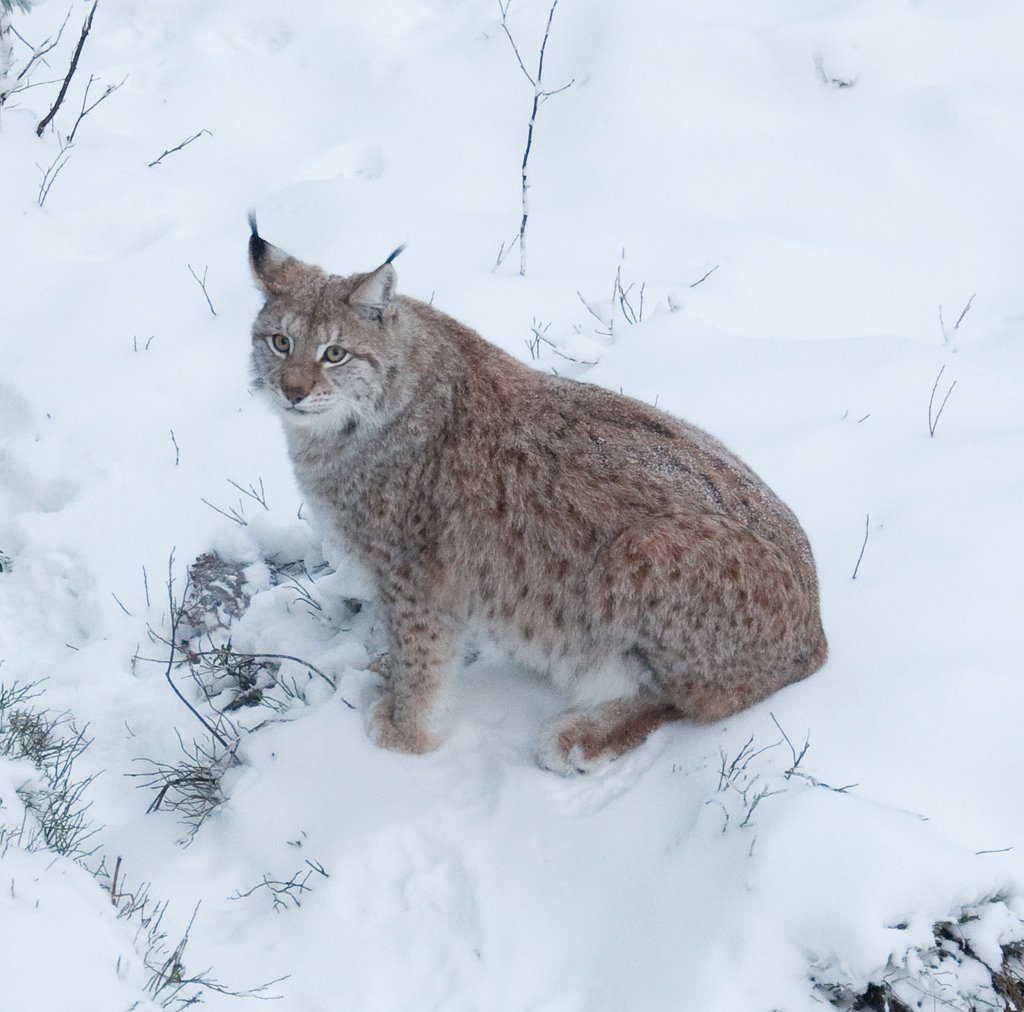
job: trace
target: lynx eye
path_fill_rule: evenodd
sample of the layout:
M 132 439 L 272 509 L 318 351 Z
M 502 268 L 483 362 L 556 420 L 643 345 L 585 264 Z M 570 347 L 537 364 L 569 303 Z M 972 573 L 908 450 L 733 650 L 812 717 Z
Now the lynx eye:
M 278 333 L 272 335 L 268 338 L 268 342 L 274 352 L 282 356 L 286 355 L 290 352 L 292 344 L 291 340 L 288 336 Z
M 323 350 L 322 359 L 327 365 L 340 365 L 346 362 L 352 357 L 350 353 L 340 346 L 335 344 L 330 344 Z

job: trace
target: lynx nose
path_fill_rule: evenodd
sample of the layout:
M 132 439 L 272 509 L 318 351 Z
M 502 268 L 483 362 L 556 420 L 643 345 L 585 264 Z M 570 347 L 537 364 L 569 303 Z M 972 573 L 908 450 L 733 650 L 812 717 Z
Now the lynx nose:
M 290 383 L 283 383 L 281 388 L 284 395 L 292 405 L 297 404 L 305 398 L 310 392 L 310 388 L 304 384 Z

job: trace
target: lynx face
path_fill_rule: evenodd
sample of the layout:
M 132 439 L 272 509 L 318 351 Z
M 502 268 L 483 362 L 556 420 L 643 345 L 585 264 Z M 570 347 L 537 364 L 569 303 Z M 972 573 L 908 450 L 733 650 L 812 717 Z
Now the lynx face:
M 329 322 L 318 322 L 313 315 L 271 301 L 260 314 L 253 329 L 252 366 L 257 385 L 265 391 L 274 406 L 289 423 L 344 427 L 354 419 L 369 421 L 383 408 L 383 385 L 386 368 L 379 344 L 352 313 L 332 312 Z
M 380 425 L 390 408 L 388 388 L 400 373 L 405 356 L 399 334 L 389 326 L 391 315 L 388 303 L 395 273 L 389 262 L 370 274 L 345 278 L 330 275 L 285 255 L 265 241 L 251 251 L 255 274 L 268 300 L 253 325 L 251 363 L 255 387 L 264 391 L 287 424 L 353 431 L 356 427 Z

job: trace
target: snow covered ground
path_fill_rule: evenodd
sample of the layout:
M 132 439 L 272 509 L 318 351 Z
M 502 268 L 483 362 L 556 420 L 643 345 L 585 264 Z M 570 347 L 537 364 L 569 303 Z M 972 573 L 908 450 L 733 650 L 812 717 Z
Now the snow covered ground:
M 82 864 L 40 847 L 35 820 L 46 777 L 28 758 L 0 758 L 0 1012 L 177 1008 L 197 992 L 210 1007 L 309 1010 L 557 1012 L 811 1010 L 885 982 L 911 1007 L 1000 1008 L 988 985 L 1002 945 L 1024 937 L 1024 761 L 1020 745 L 1024 641 L 1024 339 L 1021 6 L 1009 0 L 641 0 L 560 0 L 546 53 L 545 86 L 573 85 L 541 105 L 532 153 L 527 277 L 497 253 L 519 227 L 519 172 L 532 94 L 501 28 L 497 0 L 380 0 L 370 3 L 102 0 L 55 131 L 34 134 L 59 85 L 14 94 L 0 111 L 0 554 L 0 685 L 42 683 L 34 707 L 69 713 L 93 742 L 73 764 L 92 830 Z M 440 752 L 416 758 L 378 751 L 362 730 L 383 639 L 365 581 L 337 548 L 322 543 L 298 497 L 276 421 L 247 391 L 248 326 L 260 303 L 244 258 L 250 205 L 269 241 L 339 273 L 369 269 L 404 240 L 398 282 L 534 365 L 622 390 L 703 425 L 740 453 L 797 511 L 817 552 L 831 661 L 815 676 L 717 727 L 671 726 L 594 778 L 560 779 L 535 767 L 530 750 L 539 726 L 563 705 L 556 691 L 485 643 L 462 671 L 456 731 Z M 220 753 L 166 680 L 171 591 L 180 605 L 189 565 L 214 552 L 221 576 L 245 572 L 247 610 L 212 638 L 238 652 L 299 657 L 256 673 L 262 704 L 230 712 L 242 740 L 219 785 L 224 800 L 193 834 L 146 782 L 198 744 Z M 536 61 L 548 0 L 513 0 L 508 21 L 526 62 Z M 77 118 L 90 74 L 93 96 L 128 77 L 83 123 L 41 208 L 39 184 Z M 55 32 L 68 8 L 48 0 L 12 22 L 33 45 Z M 38 82 L 62 78 L 90 5 L 78 3 Z M 209 722 L 238 692 L 206 699 L 184 665 L 170 671 L 179 692 Z M 0 716 L 0 749 L 10 738 L 13 708 Z M 617 272 L 629 294 L 626 307 L 611 300 Z

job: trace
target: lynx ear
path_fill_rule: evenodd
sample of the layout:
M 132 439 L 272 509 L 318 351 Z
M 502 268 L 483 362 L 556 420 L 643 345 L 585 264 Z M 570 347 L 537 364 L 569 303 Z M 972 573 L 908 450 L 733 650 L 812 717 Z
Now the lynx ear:
M 381 320 L 385 310 L 392 300 L 397 282 L 397 274 L 391 262 L 406 248 L 402 245 L 392 252 L 383 264 L 363 279 L 349 296 L 348 302 L 352 309 L 359 315 L 367 319 Z
M 248 249 L 250 264 L 255 281 L 267 296 L 280 296 L 295 287 L 308 269 L 306 265 L 265 240 L 259 235 L 254 211 L 249 213 L 249 221 L 251 232 Z

